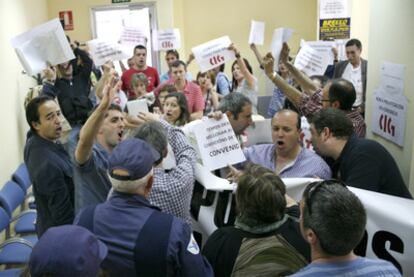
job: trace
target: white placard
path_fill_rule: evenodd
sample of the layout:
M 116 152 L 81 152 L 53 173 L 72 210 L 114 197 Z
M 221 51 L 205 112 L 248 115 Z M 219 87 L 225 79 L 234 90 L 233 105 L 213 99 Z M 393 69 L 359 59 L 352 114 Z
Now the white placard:
M 404 88 L 405 70 L 406 66 L 401 64 L 397 64 L 386 62 L 382 62 L 380 69 L 380 86 L 391 95 L 403 95 Z
M 129 58 L 131 56 L 128 49 L 124 46 L 118 43 L 114 42 L 109 42 L 97 39 L 86 42 L 89 48 L 89 51 L 93 59 L 96 66 L 100 66 L 104 64 L 109 61 L 117 61 Z
M 322 53 L 315 50 L 309 46 L 305 44 L 301 49 L 295 59 L 295 63 L 294 64 L 298 69 L 302 71 L 309 76 L 316 75 L 322 75 L 325 73 L 326 69 L 329 64 L 329 55 L 326 53 Z
M 407 100 L 404 95 L 392 96 L 385 91 L 380 87 L 374 91 L 373 98 L 372 120 L 371 124 L 373 132 L 402 147 L 404 146 L 404 140 L 406 120 L 407 104 Z
M 254 121 L 254 123 L 247 128 L 245 132 L 247 135 L 247 142 L 243 144 L 245 145 L 243 146 L 248 147 L 256 144 L 271 143 L 272 143 L 271 126 L 271 119 L 269 118 L 267 119 L 266 119 Z
M 322 19 L 327 19 L 342 18 L 349 17 L 348 14 L 348 0 L 320 0 L 319 14 L 319 18 Z
M 38 26 L 30 30 L 15 37 L 10 41 L 15 50 L 22 65 L 27 74 L 31 76 L 35 75 L 43 70 L 47 68 L 48 64 L 55 65 L 66 62 L 75 58 L 72 50 L 68 42 L 59 19 L 56 18 Z
M 147 38 L 143 30 L 139 28 L 133 27 L 124 27 L 120 38 L 119 41 L 120 44 L 128 46 L 132 46 L 141 45 L 146 47 L 147 43 Z
M 127 102 L 128 114 L 133 116 L 137 116 L 140 112 L 149 112 L 148 107 L 147 100 L 145 99 L 137 99 L 135 100 L 129 101 Z
M 335 41 L 304 41 L 302 38 L 300 45 L 302 48 L 305 44 L 311 47 L 321 53 L 324 53 L 329 56 L 329 64 L 333 64 L 334 60 L 334 57 L 332 49 L 336 47 L 336 45 Z
M 200 72 L 205 72 L 227 62 L 235 59 L 235 55 L 233 51 L 227 49 L 231 43 L 229 36 L 224 36 L 217 39 L 215 39 L 200 45 L 192 48 L 192 53 L 194 54 L 196 61 L 200 68 Z
M 222 119 L 218 120 L 206 118 L 192 128 L 197 141 L 203 166 L 210 171 L 225 167 L 231 164 L 239 163 L 245 161 L 245 157 L 241 149 L 240 143 L 234 133 L 233 129 L 228 120 L 227 116 L 224 114 Z
M 181 39 L 180 32 L 178 28 L 173 28 L 175 29 L 158 30 L 154 30 L 153 33 L 153 46 L 155 51 L 166 51 L 172 49 L 177 49 L 181 48 Z
M 274 68 L 277 72 L 279 69 L 279 61 L 280 53 L 282 49 L 283 43 L 287 43 L 293 33 L 293 30 L 288 28 L 279 28 L 274 30 L 272 38 L 271 49 L 270 49 L 275 61 Z
M 251 26 L 248 43 L 251 44 L 253 43 L 257 45 L 263 45 L 264 41 L 265 23 L 263 22 L 252 20 L 251 21 Z

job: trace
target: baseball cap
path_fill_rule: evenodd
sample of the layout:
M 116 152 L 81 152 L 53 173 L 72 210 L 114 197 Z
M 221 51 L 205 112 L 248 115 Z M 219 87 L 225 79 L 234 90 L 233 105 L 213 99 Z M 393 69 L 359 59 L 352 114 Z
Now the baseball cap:
M 62 277 L 87 276 L 97 276 L 101 263 L 105 258 L 108 252 L 106 245 L 97 239 L 95 235 L 88 230 L 82 227 L 74 225 L 64 225 L 56 227 L 51 227 L 45 232 L 33 248 L 29 261 L 29 265 L 31 276 L 40 276 L 45 273 L 51 273 Z
M 140 139 L 134 138 L 130 138 L 119 143 L 113 150 L 108 159 L 108 168 L 109 174 L 113 179 L 120 180 L 137 180 L 146 176 L 153 167 L 154 163 L 160 159 L 160 154 L 148 143 Z M 117 169 L 128 171 L 128 176 L 122 176 L 112 173 Z

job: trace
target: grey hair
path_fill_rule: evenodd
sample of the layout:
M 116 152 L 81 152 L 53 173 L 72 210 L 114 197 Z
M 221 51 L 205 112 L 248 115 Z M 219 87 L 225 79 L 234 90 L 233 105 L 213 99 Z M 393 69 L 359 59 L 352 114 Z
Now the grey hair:
M 131 194 L 135 193 L 139 190 L 143 192 L 145 188 L 145 186 L 148 184 L 148 180 L 153 176 L 153 169 L 151 169 L 147 175 L 139 179 L 135 180 L 121 180 L 115 179 L 110 176 L 109 176 L 112 186 L 115 191 L 126 193 L 131 193 Z
M 219 110 L 223 113 L 227 112 L 227 111 L 231 112 L 235 120 L 239 119 L 238 118 L 239 113 L 241 113 L 244 106 L 248 104 L 252 105 L 252 103 L 249 98 L 240 93 L 233 92 L 225 96 L 220 102 L 218 109 Z
M 163 154 L 166 150 L 168 146 L 167 133 L 165 129 L 161 123 L 153 121 L 154 122 L 147 122 L 141 125 L 135 129 L 132 135 L 136 138 L 141 139 L 152 145 L 160 154 L 162 160 Z

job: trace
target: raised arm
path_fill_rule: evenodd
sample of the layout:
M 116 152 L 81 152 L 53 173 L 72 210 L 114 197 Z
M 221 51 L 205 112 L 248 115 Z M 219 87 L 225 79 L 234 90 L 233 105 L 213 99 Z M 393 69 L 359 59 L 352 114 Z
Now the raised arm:
M 255 87 L 255 80 L 254 76 L 250 73 L 243 59 L 240 54 L 239 50 L 237 49 L 233 43 L 229 46 L 229 50 L 232 50 L 235 54 L 240 70 L 244 77 L 250 89 L 254 89 Z
M 265 72 L 268 77 L 286 96 L 295 106 L 299 106 L 300 100 L 301 102 L 301 97 L 302 93 L 300 91 L 290 84 L 280 76 L 273 70 L 274 66 L 274 59 L 271 53 L 268 53 L 263 59 L 263 64 Z
M 288 60 L 289 56 L 290 49 L 287 43 L 283 43 L 283 46 L 280 55 L 280 59 L 282 63 L 284 63 L 297 83 L 301 86 L 305 93 L 311 95 L 313 94 L 319 89 L 308 76 L 298 69 Z
M 251 49 L 255 55 L 256 58 L 261 68 L 263 68 L 263 61 L 262 56 L 259 52 L 255 44 L 253 43 L 251 43 L 250 46 Z
M 75 152 L 75 159 L 78 164 L 82 165 L 86 163 L 91 157 L 92 153 L 92 148 L 101 125 L 105 117 L 105 113 L 106 113 L 118 88 L 121 86 L 121 82 L 119 80 L 116 84 L 114 76 L 111 76 L 109 80 L 105 85 L 103 91 L 103 97 L 99 105 L 95 110 L 89 117 L 82 128 L 80 132 L 79 139 Z

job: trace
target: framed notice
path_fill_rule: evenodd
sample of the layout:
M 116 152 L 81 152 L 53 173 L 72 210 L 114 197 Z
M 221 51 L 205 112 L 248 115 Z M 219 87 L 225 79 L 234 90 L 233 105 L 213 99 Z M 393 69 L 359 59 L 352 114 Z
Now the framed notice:
M 60 11 L 59 14 L 59 19 L 61 23 L 63 28 L 65 31 L 70 30 L 74 30 L 73 17 L 72 11 Z

